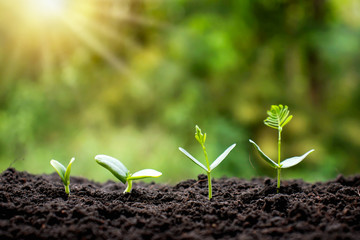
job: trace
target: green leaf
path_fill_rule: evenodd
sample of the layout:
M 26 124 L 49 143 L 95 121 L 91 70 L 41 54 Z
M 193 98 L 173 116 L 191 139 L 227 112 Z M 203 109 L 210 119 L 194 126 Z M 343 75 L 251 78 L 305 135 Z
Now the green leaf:
M 106 155 L 96 155 L 95 158 L 97 163 L 102 166 L 108 170 L 117 178 L 122 182 L 125 184 L 127 180 L 128 173 L 128 169 L 117 159 Z
M 269 116 L 264 120 L 264 124 L 272 128 L 280 130 L 292 119 L 292 115 L 289 115 L 289 113 L 288 106 L 284 106 L 280 104 L 281 105 L 272 105 L 271 108 L 267 113 Z
M 201 130 L 198 126 L 197 124 L 195 127 L 196 128 L 195 137 L 198 142 L 202 145 L 205 143 L 206 137 L 206 133 L 204 134 L 202 134 Z
M 128 180 L 135 180 L 147 178 L 156 178 L 161 176 L 162 174 L 161 172 L 151 169 L 144 169 L 139 171 L 138 171 L 133 174 L 129 177 L 128 176 Z
M 255 142 L 250 139 L 249 138 L 249 142 L 253 144 L 253 145 L 256 149 L 262 158 L 264 160 L 271 166 L 275 168 L 277 168 L 280 166 L 272 160 L 265 154 L 264 154 L 260 148 Z
M 298 164 L 299 163 L 304 159 L 305 159 L 307 155 L 316 150 L 313 149 L 309 151 L 308 152 L 301 156 L 297 156 L 295 157 L 289 158 L 281 162 L 280 165 L 281 168 L 288 168 Z
M 290 121 L 293 117 L 293 115 L 291 115 L 287 117 L 285 121 L 281 124 L 281 127 L 284 127 L 289 121 L 290 123 Z
M 66 169 L 65 176 L 64 174 L 64 179 L 66 183 L 66 185 L 69 185 L 70 183 L 70 175 L 72 163 L 76 160 L 75 159 L 74 156 L 69 163 Z
M 224 151 L 210 166 L 210 171 L 216 168 L 226 157 L 230 152 L 236 145 L 237 144 L 233 144 Z
M 179 150 L 182 152 L 191 160 L 196 164 L 202 168 L 207 172 L 208 172 L 208 169 L 201 163 L 196 159 L 189 153 L 184 149 L 180 147 L 179 146 Z
M 66 169 L 65 168 L 61 163 L 56 160 L 51 160 L 50 163 L 56 171 L 60 177 L 62 181 L 64 184 L 65 185 L 66 185 L 65 176 Z

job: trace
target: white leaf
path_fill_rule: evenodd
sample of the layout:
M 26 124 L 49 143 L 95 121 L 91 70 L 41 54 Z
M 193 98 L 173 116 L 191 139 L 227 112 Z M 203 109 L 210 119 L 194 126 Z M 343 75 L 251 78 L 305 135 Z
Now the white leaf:
M 236 145 L 237 144 L 233 144 L 224 151 L 210 166 L 210 171 L 216 168 L 226 157 L 230 152 Z
M 271 166 L 275 168 L 279 167 L 278 166 L 278 164 L 276 163 L 265 154 L 255 142 L 250 139 L 249 138 L 249 142 L 253 144 L 253 145 L 256 149 L 262 158 L 264 160 Z
M 161 172 L 151 169 L 144 169 L 139 171 L 138 171 L 133 174 L 129 177 L 128 176 L 128 180 L 133 180 L 147 178 L 154 178 L 159 177 L 163 174 Z
M 289 158 L 285 160 L 280 163 L 281 168 L 288 168 L 293 166 L 299 163 L 304 159 L 305 159 L 306 156 L 312 152 L 316 150 L 313 149 L 309 151 L 308 152 L 301 156 L 297 156 L 295 157 Z
M 208 172 L 208 169 L 201 163 L 196 159 L 189 153 L 184 149 L 180 147 L 179 146 L 179 150 L 184 153 L 187 157 L 195 163 L 202 168 L 207 172 Z

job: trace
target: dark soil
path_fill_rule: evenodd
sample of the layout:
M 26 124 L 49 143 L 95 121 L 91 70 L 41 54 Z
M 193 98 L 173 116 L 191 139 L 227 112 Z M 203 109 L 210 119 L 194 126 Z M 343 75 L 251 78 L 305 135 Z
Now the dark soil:
M 274 180 L 259 178 L 250 181 L 233 178 L 217 179 L 213 181 L 213 198 L 210 202 L 207 198 L 207 177 L 201 174 L 197 180 L 188 180 L 173 186 L 155 184 L 135 183 L 131 194 L 122 194 L 124 187 L 123 183 L 110 181 L 103 184 L 95 183 L 83 178 L 75 177 L 71 179 L 71 196 L 67 197 L 59 177 L 55 175 L 34 175 L 9 169 L 0 174 L 0 239 L 162 239 L 302 239 L 360 239 L 360 198 L 359 194 L 360 176 L 346 177 L 339 176 L 335 181 L 311 184 L 299 180 L 283 181 L 281 191 L 277 195 Z

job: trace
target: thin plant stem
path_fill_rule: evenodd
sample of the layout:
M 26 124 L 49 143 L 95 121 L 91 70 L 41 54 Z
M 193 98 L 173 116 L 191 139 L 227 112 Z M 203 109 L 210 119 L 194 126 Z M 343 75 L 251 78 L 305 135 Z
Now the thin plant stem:
M 280 178 L 281 168 L 277 168 L 277 193 L 279 193 L 280 187 Z
M 210 171 L 210 167 L 208 157 L 208 153 L 207 155 L 206 149 L 204 144 L 202 144 L 203 151 L 204 153 L 207 166 L 208 171 Z
M 207 155 L 206 149 L 204 144 L 201 144 L 204 152 L 206 162 L 208 171 L 207 170 L 208 184 L 208 193 L 209 201 L 212 197 L 212 188 L 211 177 L 211 173 L 208 157 L 208 153 Z
M 70 195 L 68 194 L 70 194 L 70 190 L 69 185 L 64 185 L 66 194 Z
M 124 189 L 124 193 L 128 192 L 129 194 L 131 192 L 132 186 L 132 180 L 128 180 L 128 184 L 125 190 Z
M 280 167 L 281 155 L 281 129 L 282 131 L 281 127 L 278 132 L 278 164 Z M 280 177 L 281 169 L 279 166 L 277 169 L 277 193 L 279 192 L 280 188 Z
M 209 172 L 207 172 L 208 184 L 208 196 L 210 201 L 212 197 L 212 186 L 211 177 L 211 173 Z

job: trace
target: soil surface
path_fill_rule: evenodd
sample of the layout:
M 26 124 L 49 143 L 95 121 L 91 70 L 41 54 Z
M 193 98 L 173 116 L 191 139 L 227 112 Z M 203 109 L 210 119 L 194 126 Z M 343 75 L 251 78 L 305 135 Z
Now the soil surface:
M 162 239 L 283 239 L 360 239 L 360 176 L 347 177 L 339 176 L 334 180 L 312 184 L 299 180 L 282 181 L 282 188 L 277 195 L 275 180 L 260 177 L 249 181 L 236 178 L 213 179 L 213 198 L 210 202 L 207 198 L 207 180 L 205 175 L 199 175 L 198 179 L 183 181 L 174 186 L 156 184 L 134 183 L 132 193 L 123 195 L 124 185 L 120 182 L 109 181 L 103 184 L 96 183 L 83 178 L 71 177 L 71 194 L 69 198 L 65 193 L 63 186 L 58 175 L 33 175 L 26 172 L 19 172 L 13 169 L 8 169 L 0 175 L 0 239 Z

